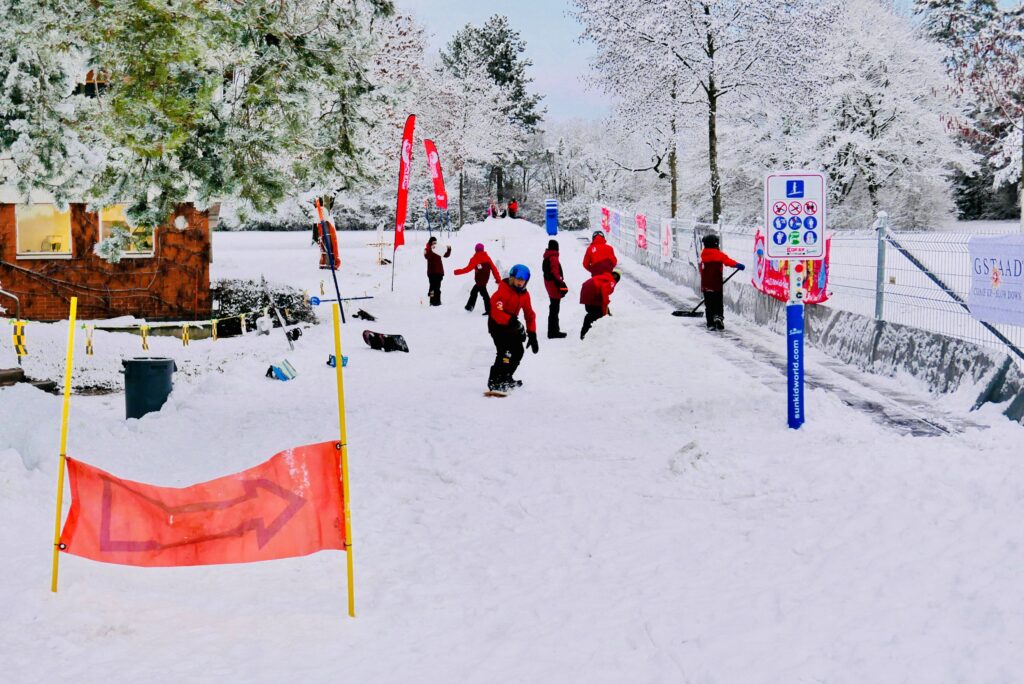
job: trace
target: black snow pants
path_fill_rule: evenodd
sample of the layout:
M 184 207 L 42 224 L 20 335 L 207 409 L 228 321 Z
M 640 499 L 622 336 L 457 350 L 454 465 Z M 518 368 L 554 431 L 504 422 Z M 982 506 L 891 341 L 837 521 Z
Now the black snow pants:
M 478 295 L 482 297 L 485 314 L 490 312 L 490 298 L 485 285 L 474 285 L 474 286 L 470 293 L 468 301 L 465 307 L 467 311 L 472 311 L 475 307 L 476 300 Z
M 428 274 L 429 288 L 429 301 L 431 306 L 441 306 L 441 282 L 444 276 L 443 274 Z
M 587 305 L 585 307 L 586 313 L 580 335 L 581 339 L 583 339 L 592 326 L 594 322 L 605 315 L 601 306 L 595 306 Z
M 723 291 L 704 291 L 705 310 L 707 326 L 711 327 L 716 319 L 724 319 L 724 314 Z
M 499 325 L 490 317 L 488 323 L 488 330 L 496 347 L 496 354 L 494 363 L 490 369 L 488 384 L 489 389 L 495 389 L 510 383 L 520 363 L 525 351 L 523 341 L 517 329 L 506 326 Z
M 560 306 L 561 299 L 550 299 L 547 328 L 547 333 L 549 337 L 553 334 L 561 333 L 559 320 Z

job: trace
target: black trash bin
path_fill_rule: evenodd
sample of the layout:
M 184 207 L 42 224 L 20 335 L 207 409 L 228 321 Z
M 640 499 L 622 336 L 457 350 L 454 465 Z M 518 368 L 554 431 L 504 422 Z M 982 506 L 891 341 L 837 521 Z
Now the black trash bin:
M 177 369 L 173 359 L 163 358 L 135 358 L 122 360 L 124 368 L 125 382 L 126 418 L 140 418 L 147 413 L 160 410 L 173 389 L 173 374 Z

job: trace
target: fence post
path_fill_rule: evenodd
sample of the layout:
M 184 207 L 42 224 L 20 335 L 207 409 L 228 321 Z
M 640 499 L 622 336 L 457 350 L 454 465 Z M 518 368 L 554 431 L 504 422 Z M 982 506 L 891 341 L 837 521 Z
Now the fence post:
M 877 231 L 877 252 L 875 298 L 875 307 L 874 316 L 876 320 L 883 320 L 884 295 L 884 284 L 886 260 L 886 235 L 889 221 L 887 212 L 879 211 L 873 228 Z

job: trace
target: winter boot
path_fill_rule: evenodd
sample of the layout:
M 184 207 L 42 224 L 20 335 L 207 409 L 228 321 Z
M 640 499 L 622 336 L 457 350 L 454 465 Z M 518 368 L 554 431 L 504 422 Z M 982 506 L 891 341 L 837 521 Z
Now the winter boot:
M 724 321 L 722 317 L 716 317 L 714 320 L 714 329 L 720 331 L 724 331 L 725 327 L 724 325 Z
M 559 339 L 567 337 L 567 333 L 557 330 L 549 330 L 547 334 L 547 339 Z

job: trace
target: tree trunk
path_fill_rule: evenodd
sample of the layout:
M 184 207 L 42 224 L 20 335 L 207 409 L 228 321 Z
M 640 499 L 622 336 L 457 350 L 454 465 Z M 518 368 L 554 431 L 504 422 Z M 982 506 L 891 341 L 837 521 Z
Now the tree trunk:
M 671 138 L 670 143 L 669 158 L 670 180 L 671 185 L 670 194 L 670 215 L 674 220 L 677 216 L 678 204 L 678 182 L 677 159 L 677 146 L 676 91 L 675 83 L 674 81 L 670 96 L 672 101 L 672 109 L 670 122 Z
M 1021 121 L 1022 139 L 1022 148 L 1021 173 L 1019 187 L 1019 193 L 1018 198 L 1020 206 L 1020 231 L 1024 234 L 1024 118 L 1023 116 Z
M 504 201 L 504 183 L 503 168 L 499 166 L 495 168 L 496 178 L 496 186 L 497 201 L 499 205 Z
M 712 205 L 712 223 L 718 223 L 722 212 L 722 203 L 719 168 L 718 163 L 717 136 L 717 90 L 713 76 L 709 79 L 708 98 L 708 125 L 709 163 Z
M 460 169 L 459 176 L 459 227 L 461 228 L 464 223 L 464 169 Z

